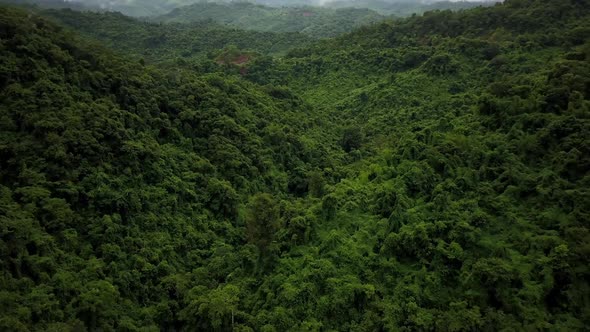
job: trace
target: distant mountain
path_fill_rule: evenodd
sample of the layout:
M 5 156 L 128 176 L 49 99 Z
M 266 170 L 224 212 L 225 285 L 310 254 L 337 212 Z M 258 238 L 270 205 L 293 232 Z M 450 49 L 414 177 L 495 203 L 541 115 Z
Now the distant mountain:
M 22 6 L 33 6 L 41 8 L 50 8 L 59 9 L 68 8 L 78 10 L 99 10 L 101 6 L 95 6 L 91 3 L 78 1 L 54 0 L 0 0 L 0 3 L 5 4 L 17 5 Z
M 111 11 L 118 11 L 126 15 L 138 17 L 147 16 L 154 16 L 163 14 L 172 10 L 175 8 L 188 5 L 197 1 L 193 0 L 143 0 L 139 1 L 135 0 L 89 0 L 84 2 L 86 2 L 98 7 Z M 80 0 L 72 0 L 76 2 Z
M 44 8 L 56 8 L 54 9 L 68 8 L 78 10 L 107 11 L 117 11 L 129 16 L 140 17 L 161 15 L 170 11 L 178 7 L 188 5 L 195 2 L 195 0 L 143 0 L 139 1 L 133 0 L 1 0 L 0 2 L 5 3 L 21 5 L 32 5 Z
M 3 3 L 33 5 L 43 8 L 69 8 L 77 10 L 110 11 L 120 12 L 128 16 L 139 17 L 155 17 L 169 13 L 175 16 L 183 16 L 183 20 L 190 16 L 200 16 L 193 13 L 185 15 L 173 14 L 169 12 L 177 10 L 191 12 L 197 9 L 218 5 L 223 10 L 227 10 L 227 6 L 232 7 L 232 13 L 225 12 L 220 15 L 235 16 L 233 6 L 243 4 L 252 6 L 259 5 L 277 8 L 289 7 L 289 8 L 306 6 L 336 9 L 348 8 L 369 9 L 378 12 L 383 15 L 408 16 L 414 13 L 422 13 L 426 11 L 438 9 L 449 9 L 454 10 L 493 5 L 496 1 L 461 1 L 455 2 L 445 1 L 382 0 L 259 0 L 245 1 L 219 0 L 215 1 L 199 0 L 75 0 L 0 0 Z M 208 8 L 201 16 L 209 14 L 217 9 Z M 250 20 L 255 21 L 260 16 L 256 16 Z M 257 14 L 252 12 L 242 14 Z M 192 8 L 185 6 L 196 5 Z M 248 21 L 245 25 L 252 25 Z M 218 17 L 221 13 L 215 13 Z M 294 23 L 288 23 L 290 27 Z
M 324 6 L 331 8 L 365 8 L 373 10 L 385 15 L 406 16 L 423 13 L 427 11 L 436 10 L 457 10 L 473 8 L 483 6 L 491 6 L 502 1 L 458 1 L 454 2 L 450 1 L 421 1 L 423 2 L 410 1 L 364 0 L 337 0 L 326 2 Z
M 357 27 L 384 20 L 386 17 L 368 9 L 354 8 L 344 8 L 340 9 L 313 7 L 286 7 L 278 8 L 243 2 L 237 3 L 209 3 L 201 2 L 192 5 L 176 9 L 165 15 L 157 17 L 155 21 L 168 23 L 173 22 L 179 23 L 196 22 L 206 20 L 212 20 L 219 23 L 249 30 L 280 32 L 300 32 L 315 37 L 332 37 L 352 30 Z
M 240 30 L 226 27 L 211 21 L 203 21 L 191 24 L 159 24 L 125 16 L 119 13 L 105 12 L 106 13 L 81 12 L 70 10 L 44 10 L 42 14 L 89 37 L 100 40 L 112 48 L 145 58 L 145 60 L 161 62 L 178 58 L 203 58 L 230 46 L 267 55 L 274 55 L 283 54 L 293 47 L 301 47 L 310 43 L 314 40 L 302 34 L 296 33 L 282 33 Z

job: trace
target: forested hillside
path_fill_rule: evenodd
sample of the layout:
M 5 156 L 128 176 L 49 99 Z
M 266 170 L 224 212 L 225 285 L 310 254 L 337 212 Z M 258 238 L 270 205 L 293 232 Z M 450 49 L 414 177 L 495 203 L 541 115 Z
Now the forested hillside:
M 155 18 L 154 20 L 160 22 L 174 22 L 179 23 L 196 22 L 208 20 L 248 30 L 282 32 L 299 32 L 317 38 L 336 36 L 350 31 L 354 28 L 383 20 L 385 17 L 371 10 L 350 8 L 338 9 L 331 9 L 316 7 L 284 7 L 280 8 L 268 7 L 247 2 L 218 3 L 214 2 L 201 2 L 178 8 L 169 13 Z
M 586 0 L 507 0 L 501 5 L 455 12 L 441 11 L 364 27 L 344 36 L 302 45 L 279 57 L 264 48 L 259 32 L 208 33 L 208 23 L 192 25 L 194 40 L 169 31 L 185 31 L 189 26 L 140 23 L 118 15 L 66 11 L 34 12 L 0 7 L 0 331 L 26 331 L 584 331 L 590 324 L 590 35 L 590 3 Z M 240 35 L 251 43 L 227 49 L 227 37 Z M 161 44 L 141 44 L 160 33 L 166 36 Z M 146 56 L 147 63 L 128 54 Z M 189 66 L 173 57 L 193 61 Z
M 238 263 L 251 274 L 263 268 L 257 256 L 267 234 L 253 235 L 252 243 L 247 245 L 244 227 L 260 204 L 271 204 L 269 218 L 273 217 L 288 187 L 299 183 L 307 168 L 329 162 L 318 139 L 306 144 L 302 133 L 315 127 L 310 107 L 283 88 L 258 88 L 244 81 L 215 75 L 197 77 L 185 72 L 163 72 L 127 61 L 106 50 L 72 36 L 41 18 L 3 8 L 0 12 L 2 47 L 0 178 L 2 288 L 0 325 L 2 330 L 17 331 L 31 328 L 58 331 L 83 325 L 90 330 L 131 329 L 157 326 L 171 328 L 183 321 L 195 323 L 189 308 L 173 292 L 181 292 L 186 282 L 189 290 L 199 286 L 189 281 L 195 278 L 207 284 L 228 276 Z M 254 204 L 247 209 L 239 204 L 250 201 Z M 201 272 L 213 279 L 197 277 Z M 285 143 L 289 150 L 279 154 Z
M 220 25 L 209 20 L 187 24 L 161 24 L 145 22 L 116 13 L 106 13 L 80 12 L 69 10 L 47 10 L 40 13 L 54 19 L 59 23 L 87 36 L 97 39 L 117 50 L 142 57 L 153 62 L 173 61 L 179 58 L 186 60 L 203 60 L 214 57 L 225 48 L 234 47 L 243 50 L 269 55 L 283 55 L 293 48 L 305 46 L 313 41 L 310 37 L 297 33 L 258 32 L 240 30 Z

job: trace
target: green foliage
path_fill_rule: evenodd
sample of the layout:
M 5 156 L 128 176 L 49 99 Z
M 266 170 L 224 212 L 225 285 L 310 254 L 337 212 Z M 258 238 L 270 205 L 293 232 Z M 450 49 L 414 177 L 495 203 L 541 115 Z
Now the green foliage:
M 277 231 L 281 228 L 280 217 L 280 213 L 278 205 L 271 195 L 267 194 L 256 194 L 252 199 L 249 205 L 247 214 L 245 218 L 246 228 L 246 232 L 249 242 L 257 246 L 261 252 L 265 252 L 273 240 Z
M 356 150 L 360 148 L 362 144 L 363 136 L 361 129 L 358 127 L 350 127 L 345 129 L 342 136 L 341 145 L 344 151 L 349 152 L 353 150 Z
M 232 285 L 225 285 L 209 292 L 205 287 L 199 286 L 191 289 L 188 296 L 188 306 L 180 312 L 180 317 L 194 326 L 201 326 L 209 330 L 226 330 L 234 328 L 233 321 L 239 299 L 239 287 Z M 204 319 L 204 323 L 199 321 Z

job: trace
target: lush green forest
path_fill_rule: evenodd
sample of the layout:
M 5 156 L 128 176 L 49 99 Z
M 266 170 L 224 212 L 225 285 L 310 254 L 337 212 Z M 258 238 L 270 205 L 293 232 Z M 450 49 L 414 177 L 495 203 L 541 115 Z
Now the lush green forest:
M 590 7 L 588 0 L 506 0 L 504 4 L 455 12 L 443 10 L 362 27 L 340 37 L 313 41 L 299 33 L 242 31 L 207 22 L 188 24 L 153 24 L 130 19 L 118 14 L 0 7 L 0 331 L 585 331 L 590 324 Z

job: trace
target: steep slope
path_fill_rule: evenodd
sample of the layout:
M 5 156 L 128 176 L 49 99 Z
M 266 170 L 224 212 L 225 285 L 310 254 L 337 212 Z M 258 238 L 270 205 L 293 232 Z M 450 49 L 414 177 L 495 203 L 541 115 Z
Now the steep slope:
M 314 158 L 320 167 L 328 157 L 319 144 L 309 145 L 300 140 L 300 133 L 313 127 L 307 105 L 281 88 L 259 89 L 251 84 L 214 75 L 198 77 L 181 71 L 163 72 L 115 56 L 98 45 L 88 44 L 38 16 L 0 7 L 1 44 L 0 107 L 0 263 L 2 267 L 0 301 L 0 329 L 5 331 L 46 330 L 62 331 L 84 325 L 90 330 L 133 330 L 140 327 L 156 329 L 179 326 L 179 310 L 185 307 L 174 294 L 193 278 L 185 274 L 214 263 L 207 271 L 223 278 L 229 273 L 222 266 L 228 262 L 248 263 L 257 247 L 245 246 L 244 223 L 237 208 L 253 194 L 264 191 L 275 193 L 277 202 L 300 177 Z

